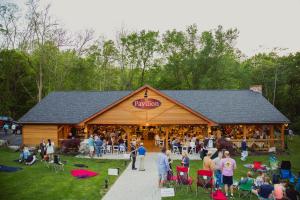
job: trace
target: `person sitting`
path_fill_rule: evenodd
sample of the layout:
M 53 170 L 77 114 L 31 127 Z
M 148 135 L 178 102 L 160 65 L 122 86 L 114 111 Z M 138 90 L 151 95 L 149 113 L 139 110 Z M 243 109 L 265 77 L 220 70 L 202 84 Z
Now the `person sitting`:
M 285 193 L 285 189 L 284 184 L 280 183 L 278 179 L 276 179 L 273 181 L 274 187 L 274 197 L 276 200 L 280 200 L 284 198 L 286 196 Z
M 25 161 L 25 164 L 28 165 L 33 165 L 37 159 L 35 154 L 33 154 L 29 156 L 28 157 Z
M 246 183 L 249 179 L 253 179 L 252 174 L 249 170 L 247 173 L 247 177 L 246 178 L 242 178 L 239 182 L 238 185 L 240 185 Z
M 300 199 L 300 193 L 296 190 L 295 189 L 294 185 L 292 184 L 288 184 L 287 186 L 286 193 L 286 197 L 290 200 L 296 200 Z
M 182 163 L 181 161 L 182 165 L 183 166 L 189 168 L 189 159 L 188 154 L 186 151 L 182 153 Z
M 253 189 L 252 192 L 253 193 L 257 195 L 259 199 L 273 199 L 273 194 L 274 188 L 271 184 L 270 186 L 270 178 L 268 177 L 264 177 L 264 183 L 258 188 L 260 189 Z
M 254 182 L 256 188 L 259 188 L 264 182 L 264 178 L 265 176 L 263 172 L 259 171 L 258 170 L 258 174 L 259 174 L 256 178 Z
M 28 147 L 24 147 L 22 151 L 21 152 L 19 161 L 20 163 L 26 161 L 30 155 L 30 153 Z

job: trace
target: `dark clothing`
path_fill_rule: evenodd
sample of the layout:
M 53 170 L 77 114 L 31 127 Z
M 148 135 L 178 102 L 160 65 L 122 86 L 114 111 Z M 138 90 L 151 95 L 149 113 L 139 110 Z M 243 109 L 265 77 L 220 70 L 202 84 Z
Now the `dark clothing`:
M 261 185 L 258 193 L 259 195 L 260 196 L 264 198 L 268 198 L 270 194 L 271 194 L 274 189 L 275 188 L 271 185 L 267 184 L 262 184 L 264 185 Z
M 41 152 L 40 153 L 41 159 L 44 159 L 44 157 L 46 154 L 46 144 L 42 143 L 40 143 L 39 147 Z
M 297 200 L 297 197 L 300 198 L 300 196 L 299 192 L 293 189 L 287 189 L 286 192 L 287 197 L 291 200 Z
M 132 169 L 135 169 L 136 155 L 137 154 L 136 147 L 132 145 L 131 148 L 131 153 L 132 165 Z
M 226 185 L 231 186 L 233 183 L 233 177 L 231 176 L 224 176 L 223 174 L 223 184 L 228 184 Z
M 241 146 L 242 151 L 247 151 L 247 145 L 246 141 L 242 141 Z
M 132 159 L 132 169 L 133 169 L 137 168 L 135 167 L 136 157 L 131 157 Z
M 182 164 L 184 167 L 188 167 L 189 169 L 189 158 L 188 157 L 184 157 L 182 160 Z

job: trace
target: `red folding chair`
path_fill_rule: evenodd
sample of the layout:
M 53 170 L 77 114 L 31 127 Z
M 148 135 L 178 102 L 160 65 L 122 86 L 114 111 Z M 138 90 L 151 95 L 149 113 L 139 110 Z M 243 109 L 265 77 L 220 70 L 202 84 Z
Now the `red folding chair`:
M 186 167 L 181 166 L 177 166 L 176 168 L 177 174 L 177 184 L 180 186 L 188 186 L 187 189 L 187 191 L 189 187 L 191 191 L 191 187 L 193 182 L 192 178 L 188 176 L 188 168 Z
M 210 193 L 212 193 L 213 189 L 213 172 L 209 170 L 198 170 L 197 173 L 196 191 L 196 196 L 198 192 L 198 187 L 201 187 L 205 189 L 209 189 Z
M 261 162 L 257 161 L 254 161 L 253 164 L 253 170 L 255 171 L 264 169 L 264 167 L 263 167 Z

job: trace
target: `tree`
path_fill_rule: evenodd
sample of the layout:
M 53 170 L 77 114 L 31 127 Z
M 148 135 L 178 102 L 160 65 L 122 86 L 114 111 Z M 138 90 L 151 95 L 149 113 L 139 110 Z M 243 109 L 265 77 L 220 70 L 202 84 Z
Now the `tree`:
M 34 92 L 36 86 L 32 83 L 31 79 L 34 73 L 29 63 L 29 56 L 22 52 L 15 50 L 2 50 L 0 53 L 0 88 L 1 92 L 0 99 L 0 113 L 8 115 L 14 118 L 18 118 L 26 112 L 31 108 L 35 101 Z

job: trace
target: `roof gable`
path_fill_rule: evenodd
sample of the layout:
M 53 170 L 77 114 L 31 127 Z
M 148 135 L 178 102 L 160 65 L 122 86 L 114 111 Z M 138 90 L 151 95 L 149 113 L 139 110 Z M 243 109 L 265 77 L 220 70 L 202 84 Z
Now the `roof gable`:
M 137 90 L 118 101 L 83 121 L 83 123 L 87 122 L 89 124 L 206 124 L 215 125 L 216 123 L 204 116 L 199 113 L 194 111 L 182 104 L 164 94 L 157 90 L 147 85 Z M 149 98 L 154 99 L 162 104 L 160 106 L 153 109 L 143 109 L 137 108 L 132 105 L 134 101 L 139 99 L 143 99 L 146 92 Z

